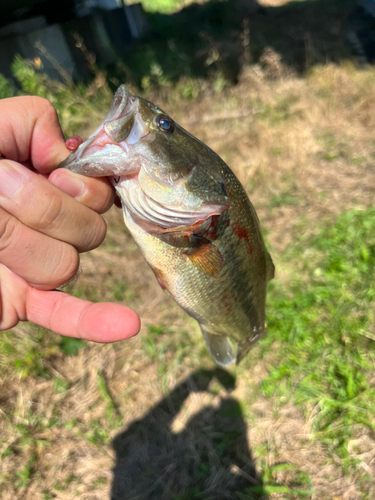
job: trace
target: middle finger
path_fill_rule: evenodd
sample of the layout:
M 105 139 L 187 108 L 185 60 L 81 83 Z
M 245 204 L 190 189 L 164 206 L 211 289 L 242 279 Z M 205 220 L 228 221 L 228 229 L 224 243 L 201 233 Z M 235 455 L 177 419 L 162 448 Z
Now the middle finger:
M 17 219 L 0 207 L 0 266 L 4 265 L 10 270 L 36 288 L 50 290 L 58 287 L 70 280 L 76 274 L 79 263 L 79 257 L 76 249 L 67 243 L 49 237 L 24 225 Z

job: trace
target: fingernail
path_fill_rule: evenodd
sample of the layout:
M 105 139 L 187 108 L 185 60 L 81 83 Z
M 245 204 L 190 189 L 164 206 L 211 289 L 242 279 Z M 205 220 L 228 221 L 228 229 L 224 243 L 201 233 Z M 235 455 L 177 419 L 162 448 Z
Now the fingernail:
M 16 170 L 8 166 L 2 166 L 0 169 L 0 195 L 6 198 L 13 198 L 17 195 L 21 188 L 23 181 L 23 176 Z
M 74 198 L 79 198 L 86 192 L 86 187 L 82 180 L 69 175 L 61 175 L 53 182 L 57 187 Z

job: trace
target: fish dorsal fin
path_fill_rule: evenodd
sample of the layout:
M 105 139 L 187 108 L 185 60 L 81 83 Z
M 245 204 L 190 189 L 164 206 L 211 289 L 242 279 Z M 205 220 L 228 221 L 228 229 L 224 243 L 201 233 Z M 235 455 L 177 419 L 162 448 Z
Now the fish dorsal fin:
M 224 259 L 221 253 L 213 244 L 209 243 L 209 244 L 195 248 L 194 247 L 184 252 L 184 253 L 189 259 L 192 264 L 200 271 L 204 274 L 211 276 L 216 276 L 220 274 L 224 263 Z
M 204 325 L 200 325 L 202 333 L 204 337 L 206 344 L 208 350 L 218 364 L 225 367 L 236 360 L 235 348 L 234 350 L 233 344 L 229 338 L 225 336 L 215 334 L 208 331 Z

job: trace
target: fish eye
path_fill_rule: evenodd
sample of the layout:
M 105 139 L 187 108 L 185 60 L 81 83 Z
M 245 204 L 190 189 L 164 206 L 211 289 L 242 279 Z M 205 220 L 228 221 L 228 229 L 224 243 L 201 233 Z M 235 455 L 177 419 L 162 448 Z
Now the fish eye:
M 159 129 L 160 129 L 164 132 L 171 133 L 174 131 L 174 124 L 172 120 L 168 117 L 164 115 L 157 115 L 155 119 L 155 122 Z

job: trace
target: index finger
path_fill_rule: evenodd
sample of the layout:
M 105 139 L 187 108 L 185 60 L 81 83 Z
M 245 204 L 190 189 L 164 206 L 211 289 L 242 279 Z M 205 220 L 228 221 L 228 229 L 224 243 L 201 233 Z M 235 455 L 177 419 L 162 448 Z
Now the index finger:
M 48 173 L 55 169 L 61 161 L 65 159 L 69 153 L 65 145 L 63 136 L 55 109 L 49 101 L 40 97 L 28 96 L 21 96 L 0 100 L 0 156 L 21 163 L 29 161 L 39 172 Z

